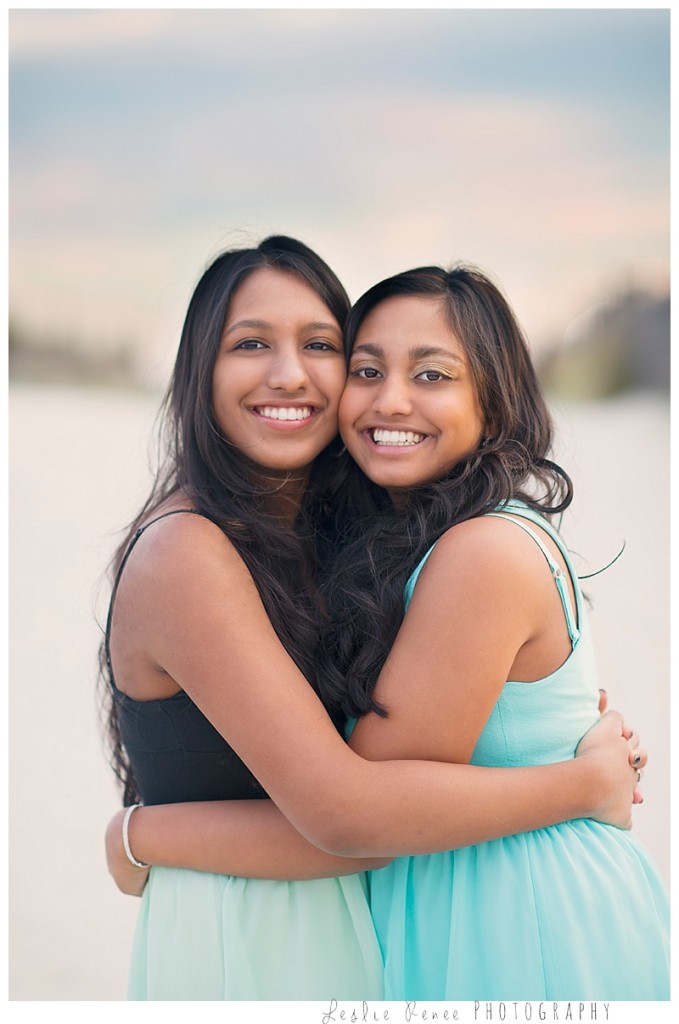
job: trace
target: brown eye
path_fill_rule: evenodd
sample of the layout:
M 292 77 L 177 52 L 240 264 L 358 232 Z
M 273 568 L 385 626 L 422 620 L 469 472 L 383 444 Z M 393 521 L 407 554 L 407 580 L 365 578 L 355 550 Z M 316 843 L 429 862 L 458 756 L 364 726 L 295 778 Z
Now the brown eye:
M 450 379 L 440 372 L 433 370 L 426 370 L 417 375 L 416 379 L 423 380 L 430 382 L 436 382 L 443 380 Z
M 255 339 L 245 339 L 234 346 L 234 350 L 243 350 L 247 351 L 256 350 L 266 347 L 262 341 Z
M 337 347 L 333 344 L 327 341 L 319 339 L 315 339 L 307 344 L 305 347 L 313 351 L 337 351 Z
M 350 376 L 366 379 L 374 379 L 380 376 L 379 371 L 373 367 L 364 367 L 350 371 Z

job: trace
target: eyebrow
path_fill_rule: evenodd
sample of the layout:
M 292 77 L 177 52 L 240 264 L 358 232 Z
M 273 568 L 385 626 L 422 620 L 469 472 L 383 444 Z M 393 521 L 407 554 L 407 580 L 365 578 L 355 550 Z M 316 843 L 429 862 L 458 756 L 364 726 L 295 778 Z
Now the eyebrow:
M 244 319 L 233 324 L 224 331 L 225 336 L 239 329 L 248 328 L 263 330 L 272 329 L 273 325 L 269 322 L 257 319 Z M 341 332 L 335 324 L 319 321 L 313 321 L 302 325 L 302 330 L 320 330 L 329 331 L 337 335 L 341 336 Z
M 436 356 L 444 357 L 446 360 L 453 361 L 462 365 L 464 361 L 448 349 L 432 346 L 417 346 L 409 350 L 409 357 L 413 360 L 430 358 Z M 384 358 L 384 350 L 382 346 L 370 343 L 364 343 L 355 346 L 351 354 L 361 353 L 372 356 L 376 358 Z

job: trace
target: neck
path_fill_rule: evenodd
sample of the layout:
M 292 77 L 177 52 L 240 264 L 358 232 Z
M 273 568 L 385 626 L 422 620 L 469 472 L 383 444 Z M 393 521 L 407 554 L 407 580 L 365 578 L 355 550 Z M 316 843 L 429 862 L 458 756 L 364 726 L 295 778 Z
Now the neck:
M 308 469 L 283 473 L 262 469 L 257 472 L 257 480 L 266 496 L 265 501 L 268 510 L 273 514 L 287 521 L 290 527 L 294 526 L 299 513 L 308 482 L 309 473 Z
M 407 492 L 402 489 L 388 489 L 387 492 L 392 505 L 398 510 L 403 508 L 406 502 Z

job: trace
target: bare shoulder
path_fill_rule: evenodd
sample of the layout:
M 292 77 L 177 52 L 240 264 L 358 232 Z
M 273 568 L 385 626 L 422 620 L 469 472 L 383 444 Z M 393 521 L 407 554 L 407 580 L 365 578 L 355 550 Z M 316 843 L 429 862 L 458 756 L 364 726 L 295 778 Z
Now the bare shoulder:
M 542 568 L 541 559 L 533 541 L 513 523 L 490 516 L 480 516 L 455 525 L 445 532 L 437 542 L 421 573 L 415 592 L 419 591 L 421 600 L 426 595 L 439 600 L 446 594 L 454 601 L 462 593 L 468 602 L 475 593 L 486 595 L 491 590 L 498 597 L 506 591 L 508 599 L 524 596 L 539 579 Z
M 233 544 L 216 523 L 192 509 L 189 501 L 171 503 L 162 508 L 144 524 L 144 529 L 126 571 L 131 575 L 137 575 L 157 584 L 170 583 L 181 586 L 182 577 L 190 577 L 193 582 L 205 575 L 212 577 L 216 574 L 234 576 L 245 582 L 251 576 Z
M 431 565 L 445 571 L 446 566 L 454 565 L 459 568 L 468 565 L 478 568 L 500 565 L 513 565 L 515 561 L 520 560 L 524 548 L 532 544 L 531 540 L 513 524 L 493 516 L 479 516 L 457 524 L 445 532 L 438 541 L 429 559 Z

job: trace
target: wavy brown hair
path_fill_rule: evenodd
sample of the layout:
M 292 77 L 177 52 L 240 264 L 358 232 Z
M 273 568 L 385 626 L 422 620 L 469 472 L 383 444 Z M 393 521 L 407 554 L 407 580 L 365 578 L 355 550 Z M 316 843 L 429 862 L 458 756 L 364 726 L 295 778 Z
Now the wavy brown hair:
M 114 578 L 136 529 L 156 512 L 169 497 L 183 489 L 189 496 L 193 507 L 217 524 L 230 539 L 250 570 L 269 617 L 283 645 L 310 682 L 315 686 L 315 663 L 313 657 L 320 631 L 319 600 L 313 588 L 319 552 L 333 539 L 329 495 L 338 461 L 339 440 L 333 441 L 314 463 L 298 520 L 293 529 L 270 509 L 270 492 L 262 486 L 256 466 L 235 446 L 226 442 L 215 420 L 212 401 L 212 377 L 231 300 L 239 286 L 256 270 L 268 267 L 294 275 L 316 291 L 343 329 L 350 304 L 343 286 L 327 264 L 303 243 L 286 236 L 269 236 L 255 248 L 224 251 L 203 273 L 190 300 L 171 381 L 161 407 L 162 461 L 149 497 L 129 527 L 112 560 L 111 573 Z M 104 682 L 104 707 L 112 767 L 123 788 L 124 804 L 138 801 L 138 790 L 119 732 L 116 692 L 104 637 L 100 650 L 100 675 Z
M 553 435 L 552 423 L 523 334 L 507 301 L 493 282 L 475 267 L 459 265 L 450 270 L 426 266 L 398 274 L 372 287 L 354 304 L 347 323 L 346 340 L 350 352 L 365 318 L 379 304 L 395 296 L 426 296 L 440 299 L 450 326 L 464 348 L 486 425 L 486 435 L 479 447 L 439 480 L 402 492 L 403 501 L 395 508 L 385 491 L 366 480 L 355 466 L 347 470 L 343 546 L 322 588 L 331 616 L 319 653 L 320 692 L 327 706 L 348 716 L 358 716 L 370 711 L 387 714 L 372 696 L 377 679 L 404 617 L 404 587 L 413 570 L 435 541 L 454 524 L 489 512 L 512 499 L 519 499 L 548 517 L 564 511 L 572 500 L 572 483 L 564 470 L 549 458 Z

